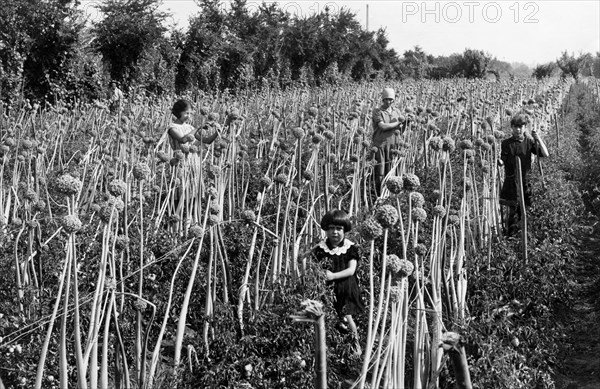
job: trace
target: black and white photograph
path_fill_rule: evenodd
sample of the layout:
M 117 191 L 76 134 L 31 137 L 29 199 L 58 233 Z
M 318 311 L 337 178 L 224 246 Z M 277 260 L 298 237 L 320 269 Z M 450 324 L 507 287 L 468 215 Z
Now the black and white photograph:
M 251 0 L 0 0 L 0 389 L 600 389 L 600 0 L 419 0 L 273 1 Z

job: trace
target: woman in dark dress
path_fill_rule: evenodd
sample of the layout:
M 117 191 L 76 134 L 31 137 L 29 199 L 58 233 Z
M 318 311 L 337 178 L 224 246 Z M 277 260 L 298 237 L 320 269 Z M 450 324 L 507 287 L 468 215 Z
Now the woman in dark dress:
M 321 228 L 325 231 L 327 236 L 326 240 L 322 241 L 312 250 L 316 260 L 327 266 L 326 275 L 327 283 L 332 284 L 335 296 L 335 308 L 340 320 L 338 327 L 342 332 L 351 331 L 355 342 L 355 353 L 361 353 L 358 337 L 357 327 L 352 316 L 360 313 L 365 309 L 361 298 L 356 273 L 357 266 L 360 258 L 359 248 L 355 243 L 345 238 L 345 233 L 351 230 L 351 223 L 347 214 L 340 210 L 331 210 L 324 215 L 321 222 Z

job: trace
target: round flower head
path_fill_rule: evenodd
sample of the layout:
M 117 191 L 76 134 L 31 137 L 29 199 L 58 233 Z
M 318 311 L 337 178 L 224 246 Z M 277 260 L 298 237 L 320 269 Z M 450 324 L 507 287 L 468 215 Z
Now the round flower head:
M 294 127 L 291 132 L 296 139 L 301 139 L 305 136 L 305 132 L 304 131 L 301 127 Z
M 241 215 L 241 219 L 246 223 L 254 223 L 256 220 L 256 215 L 254 211 L 250 210 L 244 210 Z
M 124 207 L 124 202 L 120 199 L 122 198 L 118 197 L 109 196 L 105 203 L 106 207 L 110 209 L 114 208 L 116 212 L 119 212 L 123 211 Z
M 474 148 L 472 141 L 468 139 L 464 139 L 459 142 L 459 147 L 463 150 L 469 150 Z
M 266 176 L 263 176 L 260 180 L 260 186 L 263 188 L 267 188 L 270 186 L 272 182 L 270 178 Z
M 130 241 L 129 237 L 128 237 L 124 235 L 118 235 L 115 239 L 115 246 L 117 249 L 118 250 L 125 250 L 129 245 Z
M 389 191 L 393 194 L 398 194 L 402 191 L 403 187 L 403 181 L 401 177 L 395 176 L 393 176 L 388 178 L 386 182 L 386 186 Z
M 458 216 L 456 215 L 449 215 L 448 218 L 448 224 L 450 225 L 457 226 L 460 222 L 460 220 Z
M 411 192 L 410 195 L 410 199 L 412 203 L 413 207 L 422 208 L 425 203 L 425 201 L 424 197 L 421 193 L 417 192 Z
M 124 194 L 126 192 L 127 188 L 127 184 L 122 180 L 118 179 L 114 179 L 109 183 L 108 187 L 108 191 L 114 196 L 120 196 Z
M 283 185 L 287 185 L 288 179 L 287 175 L 283 173 L 279 173 L 281 174 L 277 174 L 274 178 L 274 182 Z
M 216 201 L 212 201 L 209 206 L 209 213 L 212 214 L 217 215 L 219 214 L 221 209 L 219 205 Z
M 368 241 L 374 240 L 383 234 L 383 229 L 381 225 L 373 218 L 369 217 L 361 224 L 359 230 L 362 238 Z
M 427 250 L 426 246 L 424 244 L 420 243 L 415 246 L 415 253 L 420 256 L 424 256 L 426 254 Z
M 219 219 L 218 215 L 214 214 L 209 214 L 207 222 L 208 227 L 209 226 L 213 226 L 219 223 Z
M 429 141 L 429 146 L 432 150 L 437 151 L 441 150 L 443 145 L 443 141 L 441 137 L 435 136 L 436 137 L 432 137 Z
M 150 176 L 151 172 L 151 170 L 147 163 L 143 162 L 139 162 L 134 165 L 133 170 L 133 174 L 136 179 L 141 180 L 145 180 Z
M 420 182 L 419 178 L 415 174 L 409 173 L 408 173 L 403 176 L 403 185 L 404 189 L 409 191 L 413 191 L 419 188 L 420 186 Z
M 427 215 L 426 211 L 422 208 L 417 207 L 412 209 L 412 213 L 411 214 L 413 221 L 423 222 L 427 219 Z
M 323 135 L 324 137 L 329 140 L 333 140 L 335 136 L 333 132 L 329 130 L 325 131 L 324 130 Z
M 401 262 L 400 258 L 396 255 L 395 254 L 391 254 L 386 256 L 385 261 L 386 261 L 386 265 L 390 272 L 394 274 L 398 272 L 400 270 L 401 266 Z
M 313 134 L 312 140 L 313 144 L 318 144 L 322 142 L 324 138 L 323 136 L 319 134 L 315 134 L 314 136 Z
M 390 228 L 394 226 L 398 221 L 398 212 L 394 206 L 387 204 L 385 204 L 380 206 L 375 209 L 374 215 L 376 219 L 380 224 L 384 228 Z
M 434 216 L 438 217 L 442 217 L 445 215 L 446 211 L 443 205 L 437 205 L 433 208 L 433 212 Z
M 442 147 L 443 150 L 451 153 L 452 152 L 455 150 L 455 144 L 454 140 L 450 137 L 448 136 L 444 136 L 442 139 L 443 142 Z
M 352 225 L 349 217 L 347 213 L 338 209 L 334 209 L 336 210 L 331 210 L 326 213 L 321 220 L 321 229 L 325 231 L 329 229 L 331 225 L 332 226 L 342 226 L 345 232 L 351 231 Z
M 134 307 L 137 311 L 144 312 L 147 308 L 147 302 L 144 300 L 138 298 L 134 303 Z
M 355 163 L 359 161 L 359 159 L 357 155 L 353 154 L 349 157 L 350 162 L 351 162 Z
M 62 218 L 62 226 L 64 230 L 68 233 L 74 233 L 79 231 L 82 227 L 82 223 L 77 215 L 68 215 Z
M 218 193 L 215 187 L 211 186 L 206 189 L 206 195 L 209 199 L 210 198 L 216 199 L 218 195 Z
M 406 277 L 410 276 L 413 272 L 414 270 L 414 266 L 412 262 L 404 258 L 399 260 L 398 268 L 396 274 L 401 277 Z
M 59 192 L 65 195 L 75 195 L 81 190 L 82 186 L 82 182 L 78 179 L 68 174 L 61 175 L 56 181 L 56 186 Z
M 202 227 L 199 225 L 193 225 L 195 226 L 191 226 L 188 231 L 190 236 L 194 237 L 195 238 L 200 238 L 204 235 L 204 231 Z

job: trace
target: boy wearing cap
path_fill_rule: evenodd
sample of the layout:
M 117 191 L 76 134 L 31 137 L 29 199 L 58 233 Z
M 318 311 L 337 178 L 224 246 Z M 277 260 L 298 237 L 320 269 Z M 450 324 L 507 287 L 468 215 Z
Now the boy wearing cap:
M 524 128 L 527 123 L 527 118 L 520 114 L 513 117 L 511 121 L 512 137 L 504 140 L 501 144 L 501 165 L 504 165 L 505 173 L 505 178 L 500 195 L 500 204 L 508 207 L 508 218 L 507 222 L 509 234 L 515 231 L 518 224 L 519 216 L 519 212 L 517 198 L 517 187 L 515 179 L 516 169 L 516 158 L 519 158 L 521 162 L 521 172 L 524 195 L 524 202 L 526 206 L 530 206 L 531 202 L 530 196 L 531 192 L 529 181 L 529 173 L 531 170 L 532 158 L 532 154 L 536 154 L 539 157 L 549 157 L 547 147 L 534 129 L 531 135 L 525 133 Z
M 374 110 L 372 118 L 373 128 L 373 145 L 376 149 L 375 156 L 376 163 L 374 172 L 377 194 L 380 195 L 381 191 L 381 184 L 384 178 L 391 169 L 391 162 L 393 158 L 391 154 L 391 150 L 395 149 L 400 140 L 400 132 L 402 124 L 401 119 L 401 112 L 394 106 L 395 96 L 395 91 L 391 88 L 385 88 L 382 92 L 382 105 Z

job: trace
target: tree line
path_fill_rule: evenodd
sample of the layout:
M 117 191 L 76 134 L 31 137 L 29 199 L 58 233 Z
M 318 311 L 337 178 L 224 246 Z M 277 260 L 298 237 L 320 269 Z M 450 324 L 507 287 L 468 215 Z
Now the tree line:
M 533 72 L 498 60 L 482 50 L 466 49 L 463 53 L 434 57 L 417 46 L 401 55 L 391 48 L 385 29 L 368 31 L 361 26 L 354 13 L 344 8 L 334 13 L 326 8 L 318 13 L 303 17 L 293 16 L 274 3 L 264 3 L 250 10 L 245 0 L 233 0 L 224 8 L 222 0 L 198 0 L 199 12 L 191 17 L 187 28 L 182 30 L 166 26 L 169 14 L 160 10 L 160 0 L 105 0 L 97 5 L 100 16 L 97 20 L 88 20 L 79 2 L 70 0 L 1 0 L 0 15 L 0 95 L 6 104 L 21 96 L 37 101 L 89 101 L 103 98 L 109 80 L 116 81 L 125 92 L 134 89 L 154 94 L 181 93 L 190 90 L 214 90 L 271 87 L 284 88 L 294 85 L 310 86 L 355 81 L 384 79 L 465 77 L 469 78 L 531 76 Z M 583 72 L 600 75 L 600 54 L 576 56 L 565 54 L 555 63 L 538 66 L 532 76 L 545 77 L 559 72 L 575 76 Z

